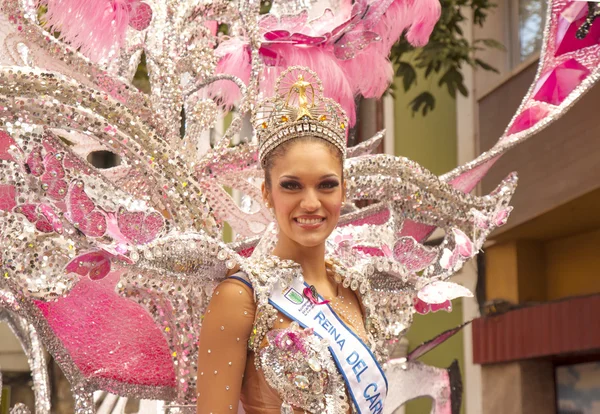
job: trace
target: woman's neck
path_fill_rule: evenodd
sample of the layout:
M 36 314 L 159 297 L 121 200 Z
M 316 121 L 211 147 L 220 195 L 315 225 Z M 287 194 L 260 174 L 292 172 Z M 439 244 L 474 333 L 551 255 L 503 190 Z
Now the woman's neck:
M 325 243 L 316 246 L 310 247 L 301 246 L 294 242 L 285 238 L 280 237 L 272 253 L 282 259 L 292 260 L 297 263 L 302 267 L 303 277 L 308 284 L 315 284 L 327 278 L 327 274 L 325 260 Z

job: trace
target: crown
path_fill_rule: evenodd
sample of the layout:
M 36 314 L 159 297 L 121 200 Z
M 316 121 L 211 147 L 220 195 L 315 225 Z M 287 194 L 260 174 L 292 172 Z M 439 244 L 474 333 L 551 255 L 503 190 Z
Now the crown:
M 323 85 L 315 72 L 305 67 L 292 66 L 282 72 L 275 84 L 275 96 L 258 103 L 252 120 L 258 139 L 260 161 L 263 166 L 267 155 L 278 146 L 292 139 L 308 136 L 323 139 L 338 148 L 345 160 L 348 122 L 347 115 L 339 104 L 333 100 L 323 96 Z

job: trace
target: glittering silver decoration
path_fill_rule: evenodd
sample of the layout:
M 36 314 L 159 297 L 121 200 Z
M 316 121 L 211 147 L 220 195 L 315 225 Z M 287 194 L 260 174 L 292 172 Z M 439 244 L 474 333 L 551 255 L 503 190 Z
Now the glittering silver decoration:
M 263 36 L 259 28 L 259 2 L 255 0 L 198 2 L 180 1 L 151 2 L 152 19 L 147 28 L 127 34 L 123 48 L 95 63 L 45 30 L 40 24 L 36 0 L 0 0 L 0 258 L 0 313 L 11 323 L 26 351 L 34 377 L 37 412 L 49 412 L 48 377 L 43 366 L 43 347 L 52 354 L 72 386 L 77 414 L 94 413 L 93 391 L 104 390 L 121 396 L 165 401 L 167 413 L 195 413 L 198 340 L 203 316 L 215 286 L 237 265 L 247 274 L 253 286 L 258 307 L 254 334 L 248 346 L 260 356 L 254 360 L 283 399 L 282 412 L 292 412 L 294 405 L 311 412 L 346 413 L 345 387 L 322 344 L 309 336 L 304 339 L 311 354 L 285 365 L 278 346 L 260 347 L 262 339 L 285 334 L 303 335 L 296 327 L 285 333 L 272 330 L 276 312 L 267 302 L 272 288 L 302 276 L 297 265 L 270 256 L 277 239 L 277 226 L 261 199 L 260 184 L 264 177 L 257 158 L 261 142 L 243 136 L 240 145 L 231 146 L 233 137 L 241 133 L 244 119 L 262 103 L 260 83 L 265 67 L 259 51 Z M 508 205 L 517 183 L 512 174 L 489 195 L 478 197 L 467 194 L 501 154 L 529 137 L 565 113 L 600 77 L 598 44 L 558 56 L 554 53 L 558 17 L 571 2 L 559 0 L 551 2 L 544 46 L 536 80 L 499 143 L 477 159 L 438 178 L 415 163 L 399 157 L 369 154 L 377 147 L 384 133 L 348 151 L 344 169 L 348 192 L 348 206 L 327 243 L 328 266 L 338 283 L 354 291 L 364 307 L 367 342 L 382 363 L 410 326 L 415 312 L 425 313 L 443 305 L 461 291 L 447 280 L 478 252 L 491 231 L 505 223 L 512 209 Z M 452 387 L 447 373 L 412 361 L 390 361 L 387 372 L 407 388 L 396 388 L 389 406 L 394 408 L 416 395 L 428 395 L 446 407 Z M 223 39 L 205 26 L 207 20 L 229 23 L 231 35 L 241 37 L 250 45 L 251 73 L 247 84 L 232 75 L 215 75 L 215 48 Z M 534 100 L 535 85 L 545 74 L 568 59 L 574 59 L 590 72 L 557 106 Z M 206 154 L 200 151 L 202 134 L 221 114 L 217 103 L 207 98 L 206 88 L 218 82 L 232 83 L 242 96 L 229 127 Z M 347 123 L 334 103 L 323 121 L 282 120 L 282 108 L 274 108 L 276 129 L 290 121 L 285 137 L 328 133 L 317 130 L 319 121 L 344 131 Z M 119 166 L 98 170 L 87 162 L 87 155 L 100 149 L 118 155 Z M 143 53 L 149 70 L 150 94 L 144 94 L 131 84 Z M 547 111 L 537 122 L 515 133 L 520 115 L 536 105 Z M 278 2 L 273 13 L 301 13 L 311 2 Z M 442 228 L 446 235 L 438 246 L 426 246 L 423 242 L 434 228 Z M 221 242 L 221 224 L 227 221 L 238 238 L 232 244 Z M 241 191 L 251 208 L 239 207 L 224 187 Z M 375 203 L 360 209 L 354 201 L 375 199 Z M 255 117 L 258 136 L 265 119 Z M 338 144 L 344 140 L 326 135 Z
M 291 66 L 282 72 L 275 85 L 275 95 L 267 100 L 262 101 L 253 113 L 253 122 L 258 140 L 259 150 L 259 158 L 263 164 L 270 152 L 283 143 L 296 138 L 306 136 L 317 137 L 326 141 L 338 148 L 344 160 L 346 156 L 346 135 L 348 126 L 348 118 L 339 104 L 331 99 L 323 96 L 323 85 L 315 72 L 305 67 Z
M 292 405 L 311 412 L 330 413 L 338 413 L 347 412 L 350 406 L 346 395 L 344 382 L 333 360 L 329 355 L 328 344 L 294 324 L 290 328 L 283 330 L 271 330 L 268 334 L 269 344 L 260 350 L 260 364 L 267 380 L 273 388 L 278 390 L 283 400 Z
M 43 347 L 33 326 L 23 318 L 7 310 L 0 307 L 0 321 L 7 324 L 21 345 L 28 359 L 32 375 L 34 396 L 35 398 L 35 412 L 43 414 L 50 413 L 50 387 L 47 367 L 47 363 Z M 17 411 L 17 405 L 12 409 Z
M 457 404 L 459 410 L 462 396 L 462 387 L 459 377 L 458 366 L 456 362 L 448 369 L 434 367 L 426 365 L 418 361 L 408 361 L 404 358 L 389 360 L 385 367 L 385 371 L 389 386 L 394 391 L 388 395 L 383 413 L 391 414 L 409 400 L 421 397 L 430 397 L 433 402 L 432 411 L 438 413 L 453 413 Z
M 17 403 L 10 411 L 10 414 L 31 414 L 31 412 L 27 406 L 21 403 Z

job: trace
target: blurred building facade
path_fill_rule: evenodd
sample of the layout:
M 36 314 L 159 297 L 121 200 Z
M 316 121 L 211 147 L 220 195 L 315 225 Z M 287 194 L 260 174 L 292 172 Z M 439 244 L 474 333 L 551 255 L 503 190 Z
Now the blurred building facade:
M 508 172 L 519 171 L 519 185 L 513 201 L 514 210 L 507 225 L 496 232 L 486 246 L 484 258 L 477 270 L 477 279 L 482 295 L 478 309 L 474 303 L 468 304 L 465 319 L 482 314 L 465 336 L 466 382 L 466 405 L 468 414 L 600 413 L 600 253 L 600 121 L 596 104 L 600 101 L 600 86 L 596 86 L 561 119 L 502 157 L 484 179 L 479 189 L 481 194 L 489 193 Z M 467 26 L 473 38 L 493 38 L 506 45 L 506 51 L 486 51 L 479 56 L 499 69 L 499 75 L 475 71 L 469 75 L 471 96 L 457 105 L 459 163 L 463 162 L 461 155 L 483 152 L 493 146 L 504 131 L 532 82 L 536 73 L 546 8 L 545 2 L 538 0 L 508 0 L 498 3 L 498 7 L 483 28 Z

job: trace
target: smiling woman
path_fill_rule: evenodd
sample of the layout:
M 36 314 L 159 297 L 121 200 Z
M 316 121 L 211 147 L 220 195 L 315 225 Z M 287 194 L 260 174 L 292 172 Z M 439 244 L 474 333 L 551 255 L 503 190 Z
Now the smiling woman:
M 265 177 L 269 177 L 263 185 L 263 197 L 269 205 L 273 206 L 276 219 L 279 226 L 279 241 L 274 253 L 281 257 L 287 252 L 293 252 L 301 246 L 307 247 L 324 246 L 324 241 L 336 226 L 345 194 L 342 169 L 342 156 L 334 146 L 318 138 L 308 137 L 286 142 L 269 155 L 265 170 Z
M 381 413 L 388 384 L 368 344 L 375 344 L 378 333 L 369 311 L 363 304 L 370 293 L 354 292 L 344 269 L 325 258 L 325 242 L 338 223 L 346 192 L 343 174 L 347 118 L 337 103 L 323 97 L 320 83 L 315 73 L 307 69 L 291 67 L 281 75 L 275 97 L 263 103 L 255 119 L 259 141 L 259 155 L 265 176 L 262 192 L 266 207 L 271 207 L 278 226 L 278 237 L 270 257 L 257 257 L 253 263 L 218 285 L 205 316 L 200 338 L 197 413 L 237 412 L 240 399 L 246 413 L 316 412 L 349 413 L 353 404 L 363 412 Z M 272 284 L 272 280 L 287 281 L 285 289 L 281 283 Z

